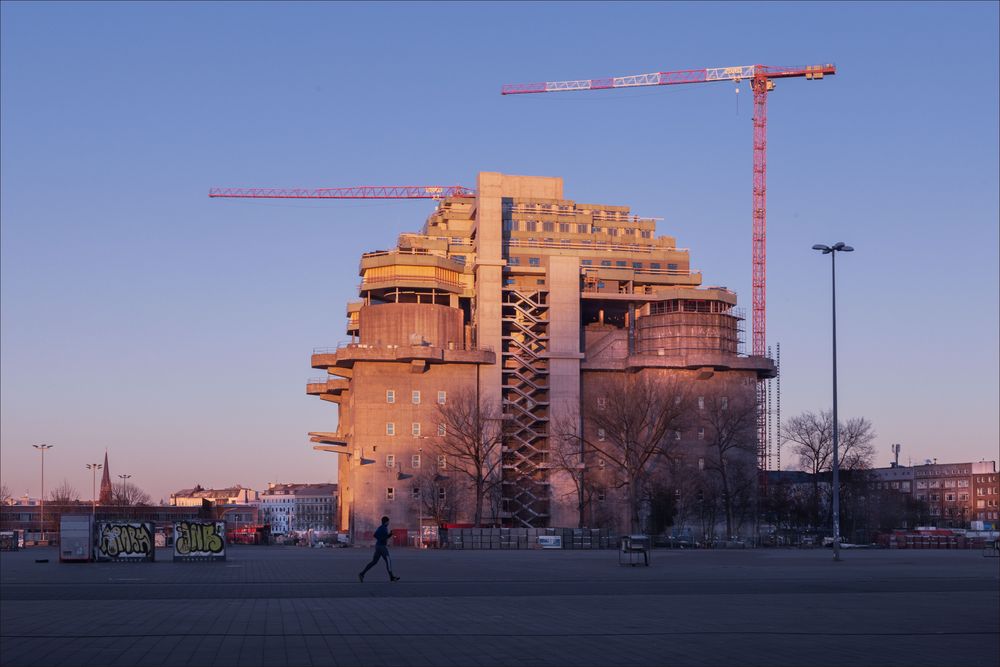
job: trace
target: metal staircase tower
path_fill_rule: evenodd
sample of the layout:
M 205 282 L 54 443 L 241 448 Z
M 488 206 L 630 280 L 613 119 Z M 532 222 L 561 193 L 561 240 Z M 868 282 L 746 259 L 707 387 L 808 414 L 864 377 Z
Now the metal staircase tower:
M 502 314 L 502 364 L 503 381 L 502 394 L 505 423 L 504 445 L 502 451 L 504 510 L 514 526 L 544 527 L 549 517 L 548 448 L 549 419 L 548 316 L 548 294 L 547 290 L 523 291 L 513 287 L 505 287 L 503 291 Z

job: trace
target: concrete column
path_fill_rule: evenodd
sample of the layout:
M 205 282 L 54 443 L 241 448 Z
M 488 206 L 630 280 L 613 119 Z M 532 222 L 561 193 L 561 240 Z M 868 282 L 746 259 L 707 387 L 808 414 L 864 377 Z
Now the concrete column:
M 552 434 L 562 430 L 579 429 L 580 411 L 580 362 L 583 356 L 580 347 L 580 258 L 552 256 L 549 260 L 547 282 L 549 289 L 549 370 L 550 426 Z M 551 525 L 559 527 L 576 527 L 578 520 L 575 487 L 568 472 L 553 472 L 550 478 L 551 488 Z M 550 438 L 549 448 L 559 445 L 554 438 Z
M 477 179 L 477 199 L 475 229 L 476 267 L 476 293 L 475 316 L 476 339 L 479 346 L 491 346 L 496 353 L 497 363 L 491 366 L 481 365 L 479 375 L 480 400 L 494 404 L 499 408 L 501 404 L 501 352 L 502 348 L 501 307 L 502 269 L 505 263 L 502 250 L 502 173 L 480 172 Z

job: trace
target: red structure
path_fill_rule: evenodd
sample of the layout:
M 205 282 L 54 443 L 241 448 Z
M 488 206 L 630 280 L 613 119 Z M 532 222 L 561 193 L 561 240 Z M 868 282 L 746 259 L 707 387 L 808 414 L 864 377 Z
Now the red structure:
M 440 199 L 448 197 L 475 197 L 475 191 L 461 186 L 357 186 L 359 187 L 307 189 L 303 188 L 210 188 L 209 197 L 214 198 L 294 199 Z
M 503 95 L 592 90 L 749 80 L 754 96 L 753 133 L 752 272 L 753 313 L 752 324 L 752 355 L 765 357 L 766 349 L 766 198 L 767 94 L 775 88 L 774 79 L 800 77 L 812 80 L 837 73 L 834 64 L 808 66 L 782 67 L 759 65 L 697 69 L 582 80 L 503 85 L 502 90 Z M 759 422 L 759 448 L 760 470 L 770 468 L 766 444 L 768 429 L 765 406 L 767 396 L 765 384 L 758 383 L 758 402 L 761 412 Z

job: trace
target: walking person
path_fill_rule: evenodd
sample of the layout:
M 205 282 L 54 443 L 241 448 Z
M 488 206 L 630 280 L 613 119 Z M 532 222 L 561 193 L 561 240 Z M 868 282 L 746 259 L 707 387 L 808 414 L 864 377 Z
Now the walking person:
M 374 535 L 376 540 L 375 551 L 372 560 L 358 575 L 359 581 L 364 582 L 364 577 L 368 570 L 375 566 L 380 558 L 384 559 L 387 571 L 391 581 L 397 581 L 401 578 L 394 575 L 392 571 L 391 559 L 389 553 L 387 543 L 392 534 L 389 528 L 389 517 L 384 515 L 381 519 L 381 525 L 375 530 Z

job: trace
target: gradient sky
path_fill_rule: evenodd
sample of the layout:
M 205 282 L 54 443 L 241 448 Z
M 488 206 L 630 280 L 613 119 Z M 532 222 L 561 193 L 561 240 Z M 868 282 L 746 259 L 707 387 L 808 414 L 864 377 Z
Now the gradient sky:
M 305 432 L 334 428 L 333 406 L 304 394 L 312 348 L 345 341 L 345 303 L 356 296 L 359 253 L 393 246 L 398 232 L 417 231 L 434 206 L 430 201 L 286 202 L 209 200 L 211 186 L 343 186 L 373 184 L 474 184 L 477 171 L 562 176 L 567 198 L 628 206 L 641 215 L 664 217 L 658 229 L 689 249 L 707 284 L 732 287 L 750 315 L 752 94 L 729 83 L 555 95 L 500 96 L 501 84 L 722 66 L 836 63 L 839 73 L 820 82 L 781 80 L 769 99 L 768 192 L 768 340 L 782 345 L 782 417 L 830 407 L 830 262 L 809 247 L 844 240 L 858 250 L 838 260 L 839 394 L 841 417 L 868 416 L 877 431 L 878 464 L 888 464 L 891 443 L 902 443 L 902 462 L 982 460 L 998 458 L 998 27 L 998 3 L 550 4 L 2 3 L 1 183 L 2 343 L 0 478 L 16 495 L 40 492 L 38 442 L 56 446 L 46 454 L 46 490 L 66 479 L 89 498 L 92 478 L 84 466 L 110 453 L 112 475 L 127 473 L 156 500 L 184 487 L 335 481 L 336 457 L 312 452 Z

